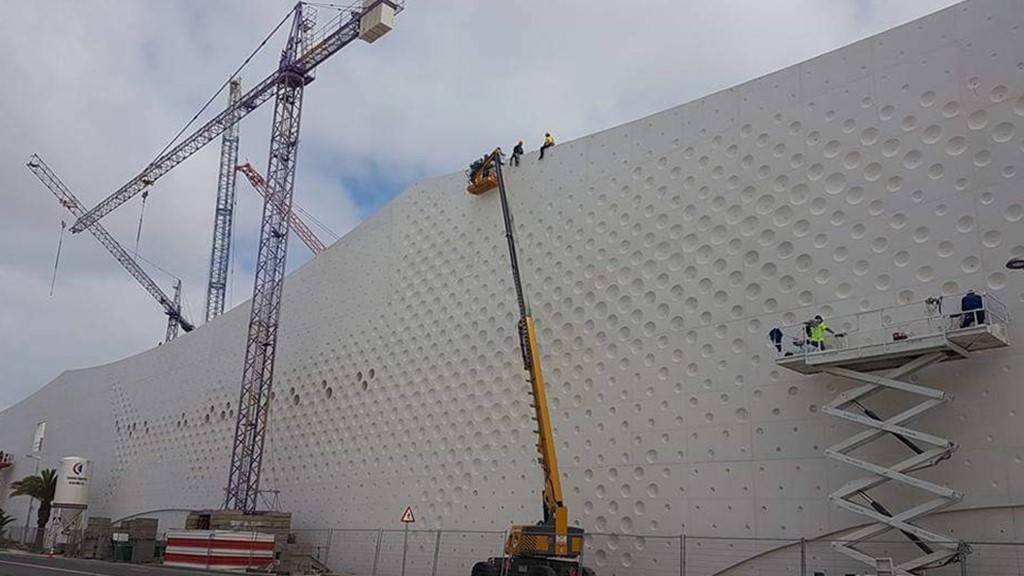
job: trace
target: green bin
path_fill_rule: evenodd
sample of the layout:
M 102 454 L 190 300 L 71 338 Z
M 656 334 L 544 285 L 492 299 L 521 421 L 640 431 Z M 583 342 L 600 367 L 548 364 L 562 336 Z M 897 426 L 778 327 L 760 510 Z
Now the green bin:
M 128 542 L 122 542 L 114 541 L 113 546 L 112 561 L 119 562 L 130 563 L 132 559 L 133 546 Z

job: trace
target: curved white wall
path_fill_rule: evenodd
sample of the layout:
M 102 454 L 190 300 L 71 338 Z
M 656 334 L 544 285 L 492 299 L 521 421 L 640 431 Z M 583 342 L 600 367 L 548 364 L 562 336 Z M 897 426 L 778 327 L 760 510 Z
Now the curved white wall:
M 1024 319 L 1024 275 L 1003 270 L 1010 255 L 1024 255 L 1024 50 L 1021 1 L 971 1 L 801 64 L 670 110 L 554 148 L 542 163 L 532 154 L 507 177 L 519 231 L 526 285 L 539 326 L 571 519 L 590 530 L 609 532 L 811 538 L 842 528 L 856 519 L 827 507 L 825 495 L 852 475 L 823 458 L 822 449 L 847 432 L 816 410 L 844 384 L 824 377 L 802 377 L 775 367 L 763 336 L 769 327 L 823 313 L 833 317 L 972 288 L 987 290 Z M 515 337 L 515 309 L 496 195 L 470 197 L 460 173 L 417 183 L 287 281 L 264 487 L 282 489 L 281 500 L 301 527 L 392 527 L 406 504 L 415 505 L 420 526 L 477 529 L 537 520 L 539 501 L 529 404 Z M 0 416 L 0 450 L 27 451 L 36 422 L 46 420 L 50 461 L 71 453 L 94 460 L 91 511 L 116 516 L 149 509 L 218 506 L 225 483 L 248 305 L 168 344 L 112 364 L 69 372 Z M 925 371 L 920 379 L 955 393 L 958 400 L 920 425 L 957 440 L 963 447 L 932 475 L 968 492 L 961 509 L 987 507 L 986 513 L 942 517 L 960 536 L 1021 540 L 1011 507 L 1022 503 L 1024 445 L 1021 328 L 1012 327 L 1013 347 Z M 893 489 L 889 501 L 909 496 Z

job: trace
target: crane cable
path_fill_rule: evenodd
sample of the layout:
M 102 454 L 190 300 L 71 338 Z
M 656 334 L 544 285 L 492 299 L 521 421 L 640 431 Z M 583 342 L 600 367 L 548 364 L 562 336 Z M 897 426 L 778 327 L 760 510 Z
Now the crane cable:
M 54 292 L 54 288 L 59 264 L 64 234 L 67 225 L 65 220 L 61 220 L 61 228 L 53 273 L 51 283 L 49 296 L 52 297 Z
M 134 254 L 137 259 L 138 256 L 138 251 L 143 223 L 144 213 L 149 191 L 145 190 L 142 194 L 142 202 L 134 248 Z
M 245 59 L 241 65 L 236 69 L 220 87 L 188 122 L 181 129 L 167 145 L 158 153 L 156 159 L 150 163 L 150 167 L 168 151 L 178 140 L 196 121 L 229 85 L 232 79 L 236 78 L 240 73 L 265 46 L 268 42 L 288 20 L 296 9 L 293 7 L 275 27 Z

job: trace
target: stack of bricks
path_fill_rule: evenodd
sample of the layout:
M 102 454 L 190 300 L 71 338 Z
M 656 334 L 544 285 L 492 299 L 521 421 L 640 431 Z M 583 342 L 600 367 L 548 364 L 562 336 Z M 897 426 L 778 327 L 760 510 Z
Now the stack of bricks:
M 105 560 L 109 558 L 111 544 L 111 538 L 113 531 L 111 519 L 104 517 L 88 517 L 83 536 L 82 545 L 80 549 L 81 558 L 92 559 Z
M 248 531 L 274 535 L 276 539 L 283 539 L 287 537 L 291 527 L 291 514 L 279 512 L 259 512 L 255 514 L 246 514 L 240 511 L 230 510 L 208 510 L 191 512 L 186 521 L 185 529 Z
M 155 561 L 155 555 L 156 538 L 158 530 L 158 519 L 152 518 L 135 518 L 121 522 L 115 532 L 127 532 L 132 548 L 131 563 L 150 563 Z
M 276 550 L 278 559 L 277 574 L 284 575 L 302 575 L 312 573 L 313 565 L 313 544 L 302 544 L 291 542 L 276 542 Z

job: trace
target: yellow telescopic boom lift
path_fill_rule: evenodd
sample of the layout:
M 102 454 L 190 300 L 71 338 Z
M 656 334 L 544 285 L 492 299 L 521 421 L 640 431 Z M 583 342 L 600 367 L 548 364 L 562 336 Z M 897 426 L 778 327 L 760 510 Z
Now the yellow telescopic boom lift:
M 515 525 L 510 528 L 504 547 L 504 557 L 479 562 L 473 567 L 472 576 L 497 576 L 506 574 L 529 576 L 592 576 L 594 571 L 581 565 L 584 529 L 568 526 L 568 514 L 563 498 L 558 465 L 534 320 L 522 285 L 516 247 L 514 222 L 510 210 L 502 170 L 502 151 L 498 148 L 473 164 L 467 174 L 469 178 L 468 192 L 477 196 L 497 186 L 499 191 L 511 267 L 519 312 L 518 333 L 524 366 L 530 383 L 537 430 L 537 447 L 544 476 L 543 501 L 543 520 L 535 525 Z

